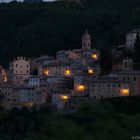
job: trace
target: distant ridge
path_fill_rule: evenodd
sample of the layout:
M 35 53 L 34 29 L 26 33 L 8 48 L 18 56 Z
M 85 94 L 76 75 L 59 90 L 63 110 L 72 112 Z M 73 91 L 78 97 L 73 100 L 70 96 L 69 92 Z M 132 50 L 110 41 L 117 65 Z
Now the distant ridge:
M 7 64 L 9 60 L 19 55 L 29 57 L 29 56 L 34 57 L 38 56 L 41 54 L 47 54 L 51 55 L 55 54 L 55 52 L 60 50 L 75 49 L 81 48 L 81 36 L 87 27 L 92 37 L 92 48 L 100 48 L 107 47 L 111 48 L 125 43 L 125 34 L 133 29 L 140 27 L 140 0 L 79 0 L 84 5 L 82 8 L 78 2 L 74 2 L 69 0 L 65 1 L 60 0 L 57 2 L 51 3 L 45 2 L 41 2 L 37 3 L 31 2 L 31 4 L 26 3 L 20 3 L 12 2 L 8 4 L 1 4 L 0 7 L 0 64 Z
M 0 0 L 0 3 L 4 3 L 17 2 L 21 2 L 32 3 L 36 2 L 35 3 L 41 2 L 45 1 L 43 2 L 53 2 L 58 0 Z

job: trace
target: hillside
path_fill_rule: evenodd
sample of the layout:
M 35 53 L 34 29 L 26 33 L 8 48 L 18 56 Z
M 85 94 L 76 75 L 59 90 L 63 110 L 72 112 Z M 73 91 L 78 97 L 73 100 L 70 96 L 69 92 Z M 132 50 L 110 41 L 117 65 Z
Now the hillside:
M 87 27 L 93 38 L 93 47 L 108 47 L 117 45 L 123 43 L 125 40 L 125 33 L 131 29 L 136 28 L 140 26 L 140 1 L 138 0 L 93 0 L 81 0 L 81 3 L 69 2 L 40 3 L 36 4 L 17 3 L 1 4 L 0 7 L 0 63 L 5 64 L 12 58 L 16 57 L 18 55 L 34 56 L 38 56 L 41 54 L 53 54 L 57 51 L 61 49 L 66 49 L 81 48 L 81 36 Z

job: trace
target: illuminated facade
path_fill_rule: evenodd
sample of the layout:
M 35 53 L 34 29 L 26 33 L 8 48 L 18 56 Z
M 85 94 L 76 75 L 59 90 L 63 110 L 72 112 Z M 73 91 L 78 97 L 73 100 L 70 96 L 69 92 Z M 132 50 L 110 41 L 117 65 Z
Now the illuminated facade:
M 58 110 L 63 110 L 66 106 L 66 105 L 70 99 L 71 97 L 71 93 L 69 92 L 63 91 L 59 91 L 53 94 L 52 95 L 52 104 L 56 106 Z
M 107 77 L 101 77 L 92 81 L 90 84 L 89 92 L 90 96 L 90 98 L 95 99 L 111 98 L 117 97 L 128 96 L 129 96 L 129 89 L 130 91 L 129 83 L 118 80 L 118 78 L 110 76 L 105 76 Z
M 63 75 L 61 76 L 65 75 L 70 76 L 71 74 L 71 69 L 70 65 L 66 64 L 58 63 L 53 63 L 51 64 L 50 64 L 43 66 L 42 71 L 43 71 L 43 75 L 46 76 L 50 76 Z
M 123 60 L 122 64 L 122 68 L 118 71 L 113 71 L 112 74 L 118 77 L 121 81 L 129 83 L 130 87 L 130 89 L 129 94 L 132 95 L 140 95 L 140 71 L 133 70 L 133 60 L 129 58 L 127 58 Z

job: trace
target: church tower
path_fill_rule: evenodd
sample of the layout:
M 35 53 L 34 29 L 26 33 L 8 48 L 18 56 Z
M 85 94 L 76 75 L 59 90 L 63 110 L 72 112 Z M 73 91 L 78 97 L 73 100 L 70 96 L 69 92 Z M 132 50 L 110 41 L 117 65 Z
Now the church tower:
M 91 37 L 87 30 L 86 31 L 83 35 L 82 40 L 82 49 L 85 50 L 91 49 Z

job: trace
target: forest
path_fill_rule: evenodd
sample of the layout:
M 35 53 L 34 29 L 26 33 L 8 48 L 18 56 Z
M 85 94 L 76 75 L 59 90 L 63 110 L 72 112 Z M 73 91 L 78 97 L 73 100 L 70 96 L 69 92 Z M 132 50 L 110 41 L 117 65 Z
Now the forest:
M 54 107 L 52 108 L 46 105 L 41 106 L 40 110 L 34 107 L 30 110 L 24 107 L 20 110 L 18 108 L 14 108 L 9 112 L 0 112 L 0 139 L 3 140 L 78 140 L 76 139 L 85 140 L 126 140 L 130 140 L 134 136 L 139 136 L 140 124 L 139 119 L 140 121 L 140 96 L 136 97 L 131 97 L 117 98 L 104 100 L 100 102 L 98 101 L 91 103 L 87 103 L 81 104 L 81 106 L 76 113 L 70 114 L 65 114 L 60 111 L 57 112 Z
M 21 3 L 13 2 L 6 4 L 0 4 L 0 64 L 7 66 L 8 62 L 15 57 L 20 55 L 30 57 L 34 57 L 47 54 L 54 55 L 58 51 L 64 49 L 68 49 L 81 48 L 81 39 L 82 35 L 87 28 L 92 37 L 92 48 L 111 48 L 117 45 L 125 43 L 125 36 L 126 32 L 130 31 L 135 28 L 139 28 L 140 22 L 140 1 L 138 0 L 93 0 L 81 0 L 79 4 L 73 1 L 59 1 L 51 3 L 39 2 L 41 3 Z

